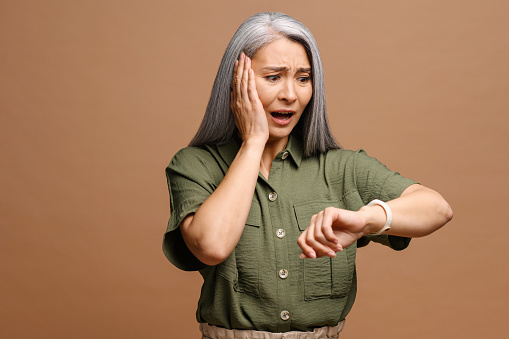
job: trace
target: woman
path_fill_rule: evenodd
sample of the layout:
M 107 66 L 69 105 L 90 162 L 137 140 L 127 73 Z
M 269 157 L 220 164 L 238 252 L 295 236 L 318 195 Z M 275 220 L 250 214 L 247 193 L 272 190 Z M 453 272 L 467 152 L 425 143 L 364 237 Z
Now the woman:
M 171 215 L 163 244 L 164 253 L 173 264 L 182 270 L 199 270 L 204 279 L 196 316 L 204 338 L 281 338 L 284 331 L 286 338 L 336 338 L 352 305 L 356 292 L 355 260 L 356 248 L 373 241 L 401 250 L 407 246 L 411 238 L 430 234 L 452 219 L 452 211 L 447 203 L 438 193 L 394 172 L 363 152 L 342 150 L 333 139 L 327 123 L 322 65 L 315 41 L 308 29 L 295 19 L 280 13 L 259 13 L 246 20 L 235 33 L 222 59 L 203 121 L 190 146 L 176 153 L 166 171 L 170 192 Z

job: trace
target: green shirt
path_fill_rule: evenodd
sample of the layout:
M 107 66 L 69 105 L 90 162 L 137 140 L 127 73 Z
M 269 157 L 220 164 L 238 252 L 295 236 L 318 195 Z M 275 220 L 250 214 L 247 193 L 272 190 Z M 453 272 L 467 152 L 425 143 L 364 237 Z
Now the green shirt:
M 312 215 L 330 206 L 356 211 L 374 199 L 389 201 L 399 196 L 407 187 L 415 182 L 389 170 L 382 164 L 362 151 L 352 151 L 337 149 L 313 157 L 304 157 L 301 143 L 291 135 L 286 149 L 278 154 L 272 163 L 268 181 L 260 173 L 242 236 L 235 249 L 225 261 L 216 266 L 207 266 L 196 259 L 186 246 L 178 226 L 188 214 L 195 212 L 220 183 L 240 148 L 238 140 L 217 147 L 184 148 L 175 155 L 166 170 L 170 194 L 171 214 L 163 243 L 163 250 L 167 258 L 177 267 L 184 270 L 199 270 L 204 279 L 197 312 L 197 321 L 232 329 L 251 329 L 274 332 L 284 332 L 293 330 L 308 331 L 320 326 L 335 325 L 346 317 L 354 302 L 356 291 L 355 258 L 357 248 L 365 245 L 371 240 L 387 245 L 397 250 L 405 249 L 411 239 L 385 235 L 365 237 L 333 258 L 299 259 L 301 251 L 296 239 L 309 224 Z

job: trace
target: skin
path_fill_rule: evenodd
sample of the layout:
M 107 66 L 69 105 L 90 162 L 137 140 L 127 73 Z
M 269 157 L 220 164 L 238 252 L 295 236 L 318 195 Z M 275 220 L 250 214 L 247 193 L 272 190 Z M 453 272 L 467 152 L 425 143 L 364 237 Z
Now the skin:
M 232 95 L 231 107 L 243 141 L 253 138 L 257 138 L 260 134 L 267 138 L 261 159 L 260 172 L 268 179 L 272 161 L 277 154 L 285 148 L 290 133 L 296 125 L 312 96 L 311 67 L 305 49 L 299 44 L 286 39 L 279 39 L 260 49 L 254 56 L 252 60 L 242 53 L 240 61 L 235 64 L 234 72 L 240 75 L 242 71 L 242 79 L 238 76 L 234 77 L 234 88 Z M 278 124 L 270 114 L 277 111 L 292 111 L 289 124 L 284 125 Z M 247 86 L 242 85 L 242 80 L 246 78 L 247 72 Z M 248 115 L 251 109 L 254 114 L 253 119 Z M 248 98 L 250 105 L 246 103 Z
M 217 265 L 227 258 L 238 243 L 245 225 L 259 173 L 268 178 L 272 162 L 276 155 L 285 148 L 291 131 L 295 127 L 312 95 L 310 62 L 302 45 L 282 37 L 260 49 L 251 59 L 242 54 L 235 63 L 231 100 L 231 106 L 242 143 L 240 149 L 221 183 L 194 214 L 188 215 L 180 225 L 182 236 L 188 247 L 199 260 L 208 265 Z M 355 212 L 331 207 L 317 213 L 311 220 L 309 227 L 302 233 L 297 242 L 302 250 L 301 258 L 332 257 L 364 235 L 378 231 L 385 223 L 385 211 L 379 206 L 364 207 Z M 388 234 L 412 237 L 424 236 L 435 231 L 452 218 L 452 211 L 447 203 L 437 192 L 420 185 L 412 185 L 406 189 L 400 197 L 387 203 L 393 211 L 393 222 Z M 291 112 L 291 119 L 282 123 L 271 114 L 276 111 Z M 235 206 L 235 208 L 223 208 L 226 206 Z
M 302 250 L 301 258 L 315 258 L 325 256 L 335 257 L 335 253 L 351 245 L 362 236 L 377 232 L 386 224 L 386 214 L 382 207 L 376 206 L 364 206 L 357 212 L 330 207 L 313 216 L 309 226 L 301 235 L 297 241 Z M 393 219 L 390 230 L 386 231 L 385 234 L 409 237 L 421 237 L 431 234 L 452 219 L 453 215 L 452 209 L 439 193 L 422 185 L 414 184 L 405 189 L 399 198 L 387 202 L 393 214 Z

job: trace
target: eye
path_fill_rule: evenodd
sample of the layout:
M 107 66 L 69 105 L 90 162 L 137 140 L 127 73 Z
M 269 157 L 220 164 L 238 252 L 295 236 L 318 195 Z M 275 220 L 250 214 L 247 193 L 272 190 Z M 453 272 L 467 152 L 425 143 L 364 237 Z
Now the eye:
M 265 77 L 268 81 L 273 82 L 275 82 L 280 79 L 280 76 L 278 75 L 270 75 Z
M 311 81 L 311 77 L 307 76 L 299 76 L 301 77 L 297 77 L 299 78 L 297 79 L 299 83 L 304 84 L 305 84 Z

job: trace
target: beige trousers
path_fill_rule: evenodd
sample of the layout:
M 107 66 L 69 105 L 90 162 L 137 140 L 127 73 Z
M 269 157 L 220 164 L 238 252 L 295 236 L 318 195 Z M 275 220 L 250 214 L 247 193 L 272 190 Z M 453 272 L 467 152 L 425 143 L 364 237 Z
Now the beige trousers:
M 337 339 L 344 326 L 345 320 L 343 320 L 335 326 L 326 326 L 318 328 L 315 328 L 313 332 L 307 332 L 295 331 L 280 333 L 276 333 L 251 330 L 231 330 L 207 324 L 200 324 L 200 330 L 202 333 L 202 339 Z

